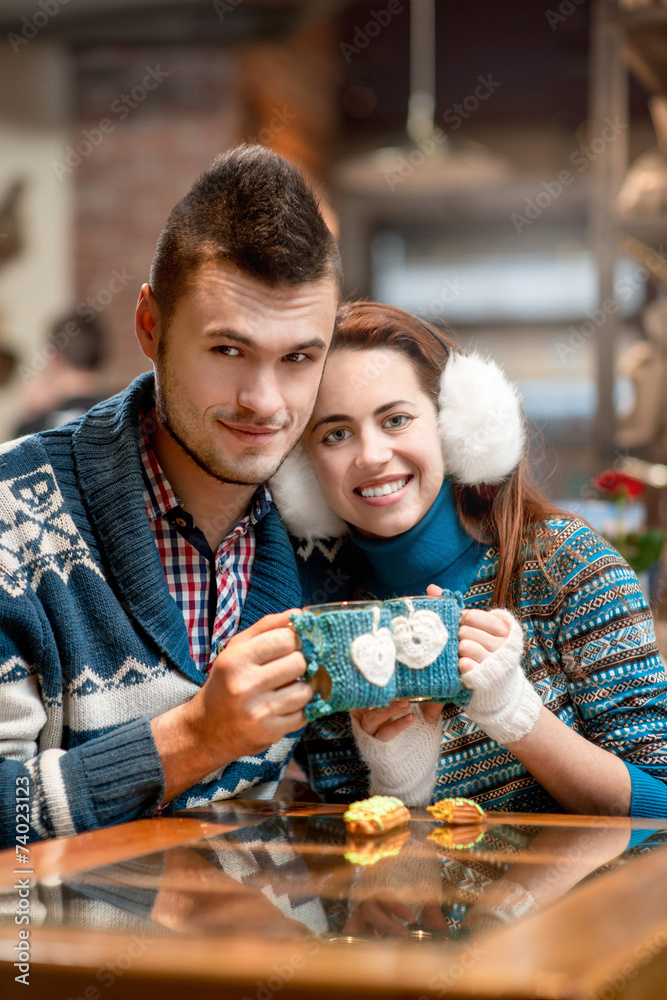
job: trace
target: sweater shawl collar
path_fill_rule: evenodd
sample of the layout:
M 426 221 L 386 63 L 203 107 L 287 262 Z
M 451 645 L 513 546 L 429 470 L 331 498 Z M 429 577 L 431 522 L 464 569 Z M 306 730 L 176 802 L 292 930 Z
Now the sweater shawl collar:
M 201 684 L 204 679 L 191 657 L 185 622 L 169 593 L 156 543 L 145 510 L 138 439 L 139 409 L 149 412 L 154 403 L 154 375 L 145 372 L 120 394 L 97 405 L 84 416 L 73 436 L 74 460 L 81 490 L 107 562 L 106 579 L 118 592 L 127 612 L 164 652 L 172 663 L 191 679 Z M 299 606 L 301 602 L 301 592 L 293 554 L 286 531 L 274 506 L 256 526 L 256 549 L 251 582 L 242 613 L 241 628 L 246 628 L 263 615 Z
M 350 537 L 354 544 L 366 554 L 371 568 L 371 575 L 365 582 L 366 587 L 378 598 L 425 593 L 428 584 L 435 583 L 444 588 L 465 594 L 474 581 L 484 557 L 486 546 L 471 539 L 463 530 L 459 522 L 450 481 L 446 478 L 434 503 L 420 521 L 405 533 L 389 538 L 371 539 L 360 534 L 354 527 L 350 527 Z

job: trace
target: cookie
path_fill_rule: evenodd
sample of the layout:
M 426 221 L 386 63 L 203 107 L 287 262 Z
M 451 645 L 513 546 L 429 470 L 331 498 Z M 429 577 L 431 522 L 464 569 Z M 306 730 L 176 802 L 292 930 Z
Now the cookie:
M 357 801 L 350 804 L 343 817 L 349 834 L 357 835 L 377 835 L 402 826 L 410 820 L 410 813 L 402 801 L 396 797 L 376 795 L 364 800 Z
M 427 809 L 435 819 L 449 824 L 460 825 L 482 823 L 485 818 L 485 811 L 472 800 L 460 797 L 443 799 L 432 805 L 427 806 Z

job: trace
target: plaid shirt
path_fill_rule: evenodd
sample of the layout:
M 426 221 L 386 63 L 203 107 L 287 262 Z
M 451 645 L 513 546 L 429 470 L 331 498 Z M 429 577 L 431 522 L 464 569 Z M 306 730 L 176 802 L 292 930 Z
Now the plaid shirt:
M 267 485 L 260 486 L 253 497 L 248 512 L 222 541 L 214 555 L 203 534 L 172 489 L 154 453 L 147 429 L 148 423 L 140 413 L 139 445 L 143 471 L 143 490 L 147 516 L 156 541 L 169 591 L 183 615 L 188 633 L 192 658 L 202 671 L 206 671 L 218 653 L 237 630 L 248 589 L 254 560 L 256 540 L 254 526 L 269 510 L 271 495 Z

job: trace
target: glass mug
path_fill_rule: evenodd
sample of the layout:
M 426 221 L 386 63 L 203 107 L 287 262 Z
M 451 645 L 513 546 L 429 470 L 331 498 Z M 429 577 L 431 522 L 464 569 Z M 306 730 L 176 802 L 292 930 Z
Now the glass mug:
M 413 701 L 427 700 L 466 703 L 472 694 L 461 685 L 458 669 L 458 626 L 463 606 L 462 594 L 445 591 L 440 597 L 417 596 L 378 601 L 354 601 L 310 606 L 291 616 L 292 625 L 300 638 L 302 651 L 307 662 L 306 677 L 313 687 L 314 697 L 304 710 L 308 719 L 356 708 L 385 706 L 394 699 L 406 697 Z

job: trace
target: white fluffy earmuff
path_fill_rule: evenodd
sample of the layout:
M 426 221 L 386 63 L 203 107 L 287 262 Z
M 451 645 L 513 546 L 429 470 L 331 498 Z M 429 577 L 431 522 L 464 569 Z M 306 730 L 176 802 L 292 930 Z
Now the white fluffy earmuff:
M 315 473 L 313 465 L 302 444 L 298 443 L 292 452 L 288 455 L 279 469 L 270 481 L 271 491 L 283 521 L 289 532 L 295 537 L 310 540 L 342 537 L 347 531 L 347 526 L 330 508 Z
M 519 463 L 525 443 L 525 430 L 520 400 L 516 389 L 496 363 L 476 353 L 467 355 L 451 352 L 440 381 L 438 425 L 446 473 L 460 485 L 498 484 L 510 475 Z
M 520 400 L 516 389 L 496 363 L 475 353 L 467 355 L 450 352 L 440 383 L 438 425 L 446 474 L 460 485 L 498 484 L 512 473 L 520 461 L 525 441 L 525 430 Z M 305 449 L 299 443 L 269 482 L 273 496 L 288 531 L 296 537 L 309 540 L 341 537 L 347 530 L 346 525 L 329 507 Z

